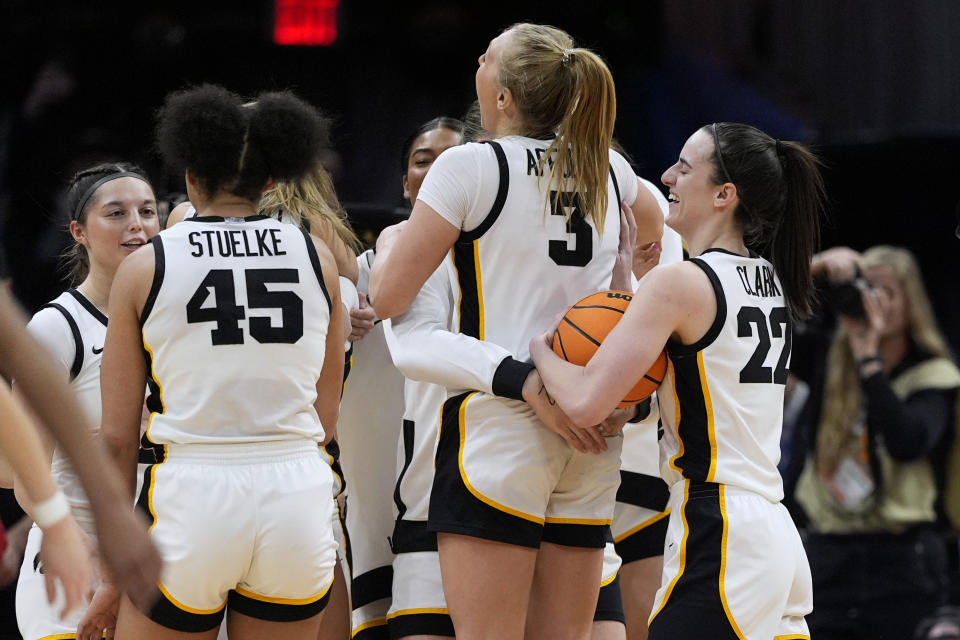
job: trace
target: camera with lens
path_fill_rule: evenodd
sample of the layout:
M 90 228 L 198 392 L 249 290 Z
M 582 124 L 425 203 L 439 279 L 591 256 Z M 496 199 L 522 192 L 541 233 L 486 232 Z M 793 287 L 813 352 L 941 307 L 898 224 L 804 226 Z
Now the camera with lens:
M 839 314 L 856 318 L 864 318 L 865 314 L 862 293 L 871 288 L 869 281 L 862 276 L 858 276 L 850 280 L 836 281 L 826 280 L 824 298 L 827 305 Z

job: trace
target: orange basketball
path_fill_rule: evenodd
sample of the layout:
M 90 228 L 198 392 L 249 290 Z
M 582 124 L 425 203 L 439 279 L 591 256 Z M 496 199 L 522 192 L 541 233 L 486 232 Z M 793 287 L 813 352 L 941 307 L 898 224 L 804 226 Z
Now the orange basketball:
M 585 365 L 591 358 L 607 335 L 620 320 L 632 298 L 632 294 L 620 291 L 602 291 L 583 298 L 569 309 L 558 326 L 553 341 L 553 351 L 560 357 L 574 364 Z M 665 353 L 661 352 L 654 364 L 618 405 L 621 408 L 632 406 L 648 398 L 660 385 L 665 375 L 667 363 Z

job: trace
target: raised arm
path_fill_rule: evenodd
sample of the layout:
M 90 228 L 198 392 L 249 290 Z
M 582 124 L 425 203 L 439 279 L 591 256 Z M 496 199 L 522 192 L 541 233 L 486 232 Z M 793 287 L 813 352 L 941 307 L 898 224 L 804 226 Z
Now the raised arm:
M 390 318 L 404 312 L 411 304 L 425 282 L 438 266 L 461 232 L 423 201 L 418 200 L 406 225 L 392 233 L 382 233 L 377 243 L 377 258 L 372 268 L 370 279 L 370 300 L 378 317 L 382 319 Z

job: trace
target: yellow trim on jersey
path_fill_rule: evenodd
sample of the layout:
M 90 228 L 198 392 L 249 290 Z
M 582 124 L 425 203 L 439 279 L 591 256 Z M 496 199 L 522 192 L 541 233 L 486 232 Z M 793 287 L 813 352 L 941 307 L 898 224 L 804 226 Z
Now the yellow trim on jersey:
M 449 610 L 445 608 L 414 608 L 412 609 L 406 609 L 387 614 L 386 619 L 391 620 L 399 616 L 423 614 L 436 614 L 449 615 Z
M 545 517 L 545 522 L 553 524 L 564 524 L 587 525 L 596 525 L 601 526 L 608 525 L 612 525 L 612 519 L 597 519 L 575 518 L 567 518 Z
M 464 484 L 471 494 L 478 499 L 488 505 L 498 510 L 540 525 L 545 524 L 543 519 L 511 508 L 487 497 L 473 487 L 468 478 L 465 469 L 463 461 L 463 457 L 465 445 L 465 412 L 466 406 L 470 399 L 478 393 L 476 391 L 469 394 L 461 403 L 459 411 L 459 428 L 460 442 L 458 460 L 460 474 Z
M 685 479 L 684 482 L 684 498 L 681 505 L 681 516 L 683 528 L 683 535 L 681 540 L 679 566 L 677 574 L 671 581 L 658 608 L 649 618 L 649 622 L 652 622 L 657 615 L 663 610 L 672 592 L 685 570 L 686 554 L 686 546 L 689 534 L 689 527 L 685 515 L 685 507 L 689 499 L 689 493 L 690 481 Z
M 436 441 L 434 449 L 434 452 L 436 452 L 438 448 L 440 440 L 442 428 L 444 407 L 446 403 L 446 400 L 440 403 L 440 404 L 436 433 Z M 434 453 L 433 460 L 433 464 L 434 472 L 436 472 L 436 456 Z
M 717 463 L 717 450 L 715 426 L 711 396 L 705 373 L 703 358 L 703 351 L 697 352 L 697 361 L 707 421 L 707 432 L 710 449 L 710 463 L 706 479 L 707 482 L 713 482 L 715 478 Z
M 45 636 L 37 640 L 76 640 L 76 633 L 68 633 L 66 634 L 61 634 Z M 104 631 L 100 638 L 105 638 L 106 636 Z
M 652 517 L 627 531 L 614 539 L 614 543 L 618 543 L 635 534 L 641 530 L 669 516 L 670 512 L 669 508 L 664 511 Z
M 479 239 L 473 241 L 474 248 L 473 248 L 477 288 L 478 310 L 478 326 L 479 340 L 484 340 L 485 332 L 484 309 L 482 287 L 481 269 L 479 255 Z
M 619 573 L 619 568 L 617 572 L 616 570 L 611 577 L 606 580 L 601 581 L 600 588 L 606 587 L 614 581 L 615 581 Z
M 163 386 L 158 379 L 155 372 L 155 359 L 153 351 L 147 344 L 145 336 L 141 330 L 142 343 L 145 350 L 150 354 L 150 363 L 151 369 L 149 373 L 151 378 L 158 387 L 159 397 L 162 410 L 161 413 L 165 411 L 165 403 L 163 397 Z M 154 442 L 150 437 L 150 430 L 152 426 L 153 420 L 157 413 L 152 411 L 149 417 L 147 428 L 145 432 L 145 436 L 148 442 Z
M 682 471 L 676 464 L 676 460 L 680 458 L 685 453 L 684 443 L 682 439 L 679 435 L 679 431 L 681 420 L 681 408 L 679 399 L 676 389 L 676 382 L 677 378 L 675 369 L 672 360 L 668 359 L 668 368 L 670 369 L 673 401 L 675 412 L 675 420 L 674 424 L 677 431 L 678 451 L 669 461 L 669 466 L 682 475 Z
M 383 626 L 387 624 L 386 618 L 378 618 L 373 620 L 369 621 L 358 626 L 353 630 L 351 634 L 351 638 L 355 637 L 359 633 L 373 627 L 379 626 Z
M 203 610 L 187 606 L 180 602 L 170 594 L 168 590 L 160 583 L 158 581 L 158 586 L 163 594 L 173 605 L 182 610 L 193 614 L 202 615 L 211 615 L 223 610 L 227 603 L 226 599 L 218 608 L 210 610 Z
M 258 594 L 244 589 L 239 586 L 235 587 L 235 591 L 242 596 L 255 600 L 274 604 L 287 605 L 305 605 L 312 604 L 320 600 L 327 595 L 333 584 L 334 580 L 332 577 L 324 590 L 318 595 L 306 598 L 283 598 Z
M 719 503 L 723 525 L 722 529 L 721 552 L 719 579 L 719 589 L 721 602 L 729 623 L 737 636 L 741 640 L 746 640 L 743 634 L 739 628 L 731 612 L 726 598 L 724 582 L 727 559 L 727 545 L 729 526 L 726 510 L 725 497 L 725 485 L 719 483 L 718 487 L 719 497 Z

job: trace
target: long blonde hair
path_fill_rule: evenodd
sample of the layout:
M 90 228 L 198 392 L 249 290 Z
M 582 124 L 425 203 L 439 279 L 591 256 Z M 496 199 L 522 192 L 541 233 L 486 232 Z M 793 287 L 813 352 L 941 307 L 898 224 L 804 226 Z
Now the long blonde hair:
M 857 368 L 847 337 L 847 333 L 841 324 L 837 331 L 828 354 L 824 406 L 816 443 L 817 470 L 831 475 L 839 463 L 850 428 L 859 413 L 862 399 Z M 881 244 L 862 253 L 864 267 L 887 266 L 893 269 L 903 290 L 905 307 L 908 316 L 907 331 L 912 342 L 923 352 L 932 356 L 949 358 L 949 351 L 946 341 L 938 328 L 931 304 L 924 285 L 921 272 L 913 255 L 906 249 Z
M 557 134 L 548 150 L 540 159 L 539 174 L 544 176 L 544 166 L 552 159 L 548 174 L 548 188 L 555 188 L 558 199 L 567 178 L 572 181 L 574 197 L 579 197 L 584 216 L 591 218 L 602 235 L 608 199 L 606 184 L 609 167 L 609 152 L 616 115 L 616 94 L 612 75 L 603 60 L 590 50 L 574 46 L 573 39 L 566 32 L 550 26 L 521 23 L 508 28 L 513 34 L 512 44 L 500 60 L 497 83 L 510 90 L 516 101 L 523 128 L 516 133 L 533 137 L 546 134 Z
M 278 182 L 262 196 L 260 203 L 261 213 L 275 217 L 283 217 L 300 227 L 305 227 L 304 221 L 313 232 L 319 234 L 323 229 L 331 230 L 357 255 L 362 246 L 357 236 L 349 224 L 347 216 L 336 195 L 330 175 L 319 162 L 310 173 L 298 180 L 287 182 Z

